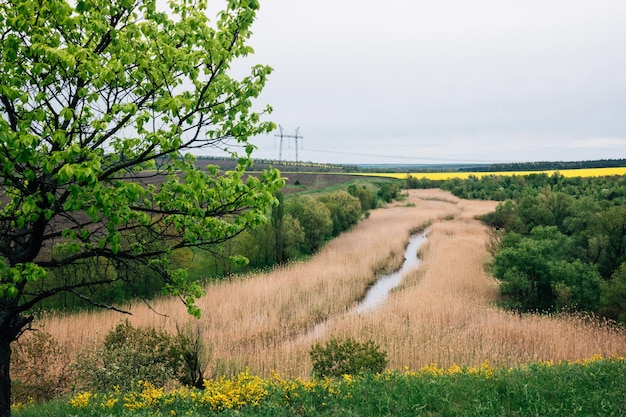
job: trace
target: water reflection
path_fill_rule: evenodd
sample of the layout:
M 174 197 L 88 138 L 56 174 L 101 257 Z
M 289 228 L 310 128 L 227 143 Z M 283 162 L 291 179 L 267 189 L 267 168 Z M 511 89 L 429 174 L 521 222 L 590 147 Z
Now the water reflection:
M 405 260 L 401 268 L 397 271 L 391 274 L 379 278 L 372 287 L 371 286 L 362 302 L 353 310 L 358 313 L 362 313 L 366 311 L 374 308 L 386 299 L 391 290 L 398 286 L 401 282 L 403 277 L 411 270 L 415 269 L 419 266 L 420 260 L 417 254 L 420 247 L 426 241 L 427 235 L 426 230 L 422 233 L 411 237 L 407 246 L 404 256 Z
M 374 308 L 384 301 L 388 295 L 390 291 L 400 284 L 405 274 L 419 266 L 420 260 L 417 254 L 420 247 L 426 241 L 427 235 L 427 230 L 420 234 L 412 235 L 406 248 L 404 256 L 405 260 L 401 268 L 397 271 L 391 274 L 379 278 L 368 291 L 365 297 L 350 313 L 355 313 L 360 314 Z M 325 331 L 327 326 L 327 322 L 321 322 L 314 326 L 312 330 L 298 339 L 307 341 L 321 337 Z

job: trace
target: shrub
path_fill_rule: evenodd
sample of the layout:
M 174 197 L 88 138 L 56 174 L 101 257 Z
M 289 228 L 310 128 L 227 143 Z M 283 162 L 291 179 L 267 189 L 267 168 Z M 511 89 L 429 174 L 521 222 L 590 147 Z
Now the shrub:
M 105 392 L 117 389 L 127 390 L 135 386 L 138 381 L 143 380 L 149 381 L 157 386 L 165 386 L 169 381 L 180 378 L 184 364 L 181 345 L 178 338 L 173 337 L 166 333 L 152 328 L 135 328 L 126 320 L 114 328 L 106 337 L 102 348 L 97 348 L 79 356 L 76 366 L 81 381 L 86 389 Z
M 22 336 L 13 347 L 11 361 L 12 403 L 22 403 L 47 401 L 57 397 L 61 394 L 68 391 L 73 379 L 71 364 L 71 359 L 60 344 L 46 330 L 39 329 Z
M 203 341 L 201 328 L 197 327 L 186 326 L 182 330 L 179 330 L 178 341 L 182 358 L 182 367 L 178 379 L 184 385 L 199 388 L 203 387 L 205 379 L 205 373 L 211 357 L 211 352 L 207 347 Z
M 344 340 L 333 338 L 327 342 L 325 347 L 318 343 L 313 346 L 310 351 L 310 355 L 313 365 L 312 374 L 317 377 L 339 377 L 346 374 L 351 375 L 370 373 L 379 373 L 383 371 L 387 365 L 387 353 L 381 350 L 375 342 L 370 340 L 363 343 L 358 342 L 352 338 L 348 338 Z

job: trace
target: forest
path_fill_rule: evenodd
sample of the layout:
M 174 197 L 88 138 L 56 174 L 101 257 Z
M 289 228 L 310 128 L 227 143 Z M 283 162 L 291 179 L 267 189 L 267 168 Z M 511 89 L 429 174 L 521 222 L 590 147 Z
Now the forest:
M 570 161 L 545 161 L 529 162 L 507 163 L 501 163 L 491 164 L 487 166 L 473 167 L 464 168 L 465 171 L 485 171 L 489 172 L 506 171 L 547 171 L 571 169 L 603 168 L 622 167 L 626 165 L 626 159 L 604 159 L 600 160 Z

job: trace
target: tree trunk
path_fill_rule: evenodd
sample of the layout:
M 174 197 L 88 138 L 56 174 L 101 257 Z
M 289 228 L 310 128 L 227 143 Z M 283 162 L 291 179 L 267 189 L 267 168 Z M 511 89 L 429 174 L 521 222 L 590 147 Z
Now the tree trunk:
M 30 324 L 34 317 L 32 316 L 24 316 L 20 314 L 11 314 L 12 308 L 11 304 L 6 302 L 6 300 L 0 300 L 0 417 L 10 417 L 11 413 L 11 382 L 10 373 L 11 345 Z
M 10 346 L 11 340 L 8 340 L 3 334 L 0 338 L 0 417 L 10 417 L 11 413 L 11 390 L 10 367 L 11 348 Z

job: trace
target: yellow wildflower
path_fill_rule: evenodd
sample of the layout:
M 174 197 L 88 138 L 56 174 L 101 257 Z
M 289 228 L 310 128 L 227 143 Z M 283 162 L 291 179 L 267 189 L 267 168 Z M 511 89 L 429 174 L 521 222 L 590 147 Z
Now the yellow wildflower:
M 89 407 L 91 398 L 95 396 L 92 393 L 88 392 L 83 392 L 78 394 L 69 401 L 70 405 L 75 408 L 85 408 Z
M 222 378 L 216 381 L 212 380 L 204 380 L 204 391 L 203 396 L 199 399 L 199 403 L 208 405 L 214 410 L 237 409 L 247 405 L 258 406 L 263 398 L 269 394 L 266 388 L 266 383 L 261 377 L 250 375 L 248 369 L 238 375 L 233 379 Z
M 435 376 L 440 376 L 444 373 L 443 369 L 439 367 L 437 363 L 432 363 L 434 364 L 426 365 L 418 370 L 418 373 L 422 375 Z
M 473 375 L 482 376 L 488 379 L 488 378 L 492 378 L 494 375 L 494 368 L 492 368 L 489 364 L 487 360 L 485 360 L 481 365 L 480 367 L 476 368 L 469 368 L 467 371 L 468 374 Z
M 151 408 L 156 408 L 159 402 L 163 397 L 163 388 L 157 388 L 151 383 L 147 381 L 138 381 L 137 385 L 140 390 L 140 392 L 133 391 L 124 396 L 124 407 L 130 410 L 135 410 Z
M 460 366 L 455 363 L 454 363 L 446 370 L 447 374 L 452 375 L 461 374 L 465 371 Z
M 104 409 L 112 409 L 118 401 L 119 399 L 113 394 L 109 394 L 111 395 L 106 396 L 102 399 L 100 403 L 100 407 Z

